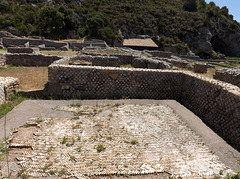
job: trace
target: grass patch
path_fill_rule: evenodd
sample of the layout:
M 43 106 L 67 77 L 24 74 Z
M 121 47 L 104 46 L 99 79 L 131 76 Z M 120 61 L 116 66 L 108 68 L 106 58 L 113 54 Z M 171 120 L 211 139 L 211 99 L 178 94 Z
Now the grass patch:
M 125 65 L 121 65 L 120 67 L 127 68 L 135 68 L 130 64 L 123 64 Z
M 26 99 L 26 98 L 22 96 L 17 93 L 14 94 L 13 94 L 9 97 L 9 101 L 8 101 L 5 103 L 1 105 L 0 106 L 0 118 L 2 118 L 4 116 L 16 106 Z
M 61 144 L 66 144 L 67 140 L 67 139 L 64 135 L 64 139 L 63 137 Z
M 8 154 L 9 150 L 9 149 L 4 143 L 0 143 L 0 161 L 3 159 L 6 154 Z
M 63 170 L 62 168 L 59 172 L 58 170 L 58 174 L 60 177 L 64 175 L 68 175 L 68 171 L 67 170 L 63 168 Z
M 238 57 L 225 57 L 229 60 L 240 60 L 240 58 Z
M 71 104 L 68 106 L 73 107 L 81 107 L 83 105 L 81 103 L 77 103 L 75 104 Z

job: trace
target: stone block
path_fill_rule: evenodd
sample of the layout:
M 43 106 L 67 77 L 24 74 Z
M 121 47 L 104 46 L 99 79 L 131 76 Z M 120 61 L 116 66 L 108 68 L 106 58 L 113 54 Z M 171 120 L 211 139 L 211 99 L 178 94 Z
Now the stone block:
M 207 73 L 207 71 L 208 65 L 204 63 L 194 63 L 194 68 L 193 69 L 195 73 Z
M 136 68 L 147 68 L 148 60 L 145 58 L 135 58 L 134 60 L 133 58 L 132 65 L 135 69 Z

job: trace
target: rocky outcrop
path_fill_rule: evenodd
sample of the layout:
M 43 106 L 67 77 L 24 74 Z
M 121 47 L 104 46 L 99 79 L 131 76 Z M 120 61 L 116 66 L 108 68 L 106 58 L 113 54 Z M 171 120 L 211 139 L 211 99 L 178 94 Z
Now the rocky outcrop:
M 186 35 L 186 41 L 188 44 L 190 48 L 195 54 L 200 56 L 202 58 L 225 58 L 225 56 L 229 56 L 240 57 L 240 50 L 239 52 L 240 44 L 240 28 L 239 24 L 231 22 L 231 23 L 225 18 L 223 17 L 219 18 L 221 17 L 216 18 L 212 17 L 209 21 L 209 25 L 208 26 L 204 26 L 199 28 L 197 33 L 192 33 L 188 32 Z
M 218 18 L 218 19 L 213 18 L 211 19 L 210 20 L 210 25 L 212 36 L 211 43 L 215 51 L 226 55 L 227 56 L 231 56 L 240 57 L 240 50 L 239 52 L 240 44 L 240 26 L 235 24 L 231 24 L 230 28 L 223 19 Z
M 198 31 L 198 33 L 188 33 L 186 37 L 186 41 L 187 41 L 191 49 L 194 53 L 202 58 L 210 58 L 212 55 L 213 51 L 212 47 L 211 42 L 212 35 L 208 27 L 200 27 Z

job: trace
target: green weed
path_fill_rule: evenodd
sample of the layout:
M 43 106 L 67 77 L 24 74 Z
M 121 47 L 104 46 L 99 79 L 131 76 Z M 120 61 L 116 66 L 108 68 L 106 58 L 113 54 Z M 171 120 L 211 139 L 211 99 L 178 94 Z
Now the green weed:
M 106 148 L 102 145 L 98 145 L 97 148 L 97 152 L 99 152 L 99 153 L 105 150 Z

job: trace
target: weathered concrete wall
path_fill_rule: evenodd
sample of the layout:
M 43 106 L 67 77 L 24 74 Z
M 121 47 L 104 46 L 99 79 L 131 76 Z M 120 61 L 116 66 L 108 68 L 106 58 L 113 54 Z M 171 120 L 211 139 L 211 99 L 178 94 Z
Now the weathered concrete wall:
M 104 99 L 109 98 L 120 98 L 125 97 L 143 99 L 141 98 L 156 99 L 174 99 L 178 101 L 188 108 L 201 118 L 210 127 L 216 131 L 238 149 L 240 150 L 240 89 L 230 84 L 224 83 L 188 72 L 165 70 L 131 69 L 108 67 L 78 66 L 61 65 L 61 60 L 49 66 L 49 83 L 48 90 L 49 96 L 55 97 L 74 98 Z
M 19 85 L 19 80 L 17 78 L 9 77 L 0 77 L 0 104 L 2 104 L 7 100 L 9 99 L 10 95 L 14 92 L 15 92 L 16 89 Z
M 55 56 L 51 56 L 39 54 L 8 54 L 10 53 L 6 54 L 6 64 L 11 64 L 17 66 L 48 66 L 55 61 L 59 60 L 62 57 Z
M 68 44 L 67 43 L 51 41 L 51 40 L 32 39 L 24 38 L 12 38 L 4 37 L 3 40 L 3 45 L 4 47 L 15 46 L 24 46 L 28 41 L 30 46 L 36 46 L 43 45 L 44 43 L 45 47 L 56 47 L 54 48 L 58 49 L 64 46 L 68 46 Z
M 216 70 L 214 77 L 214 79 L 216 79 L 230 83 L 239 87 L 240 87 L 240 69 L 218 69 L 220 70 Z

